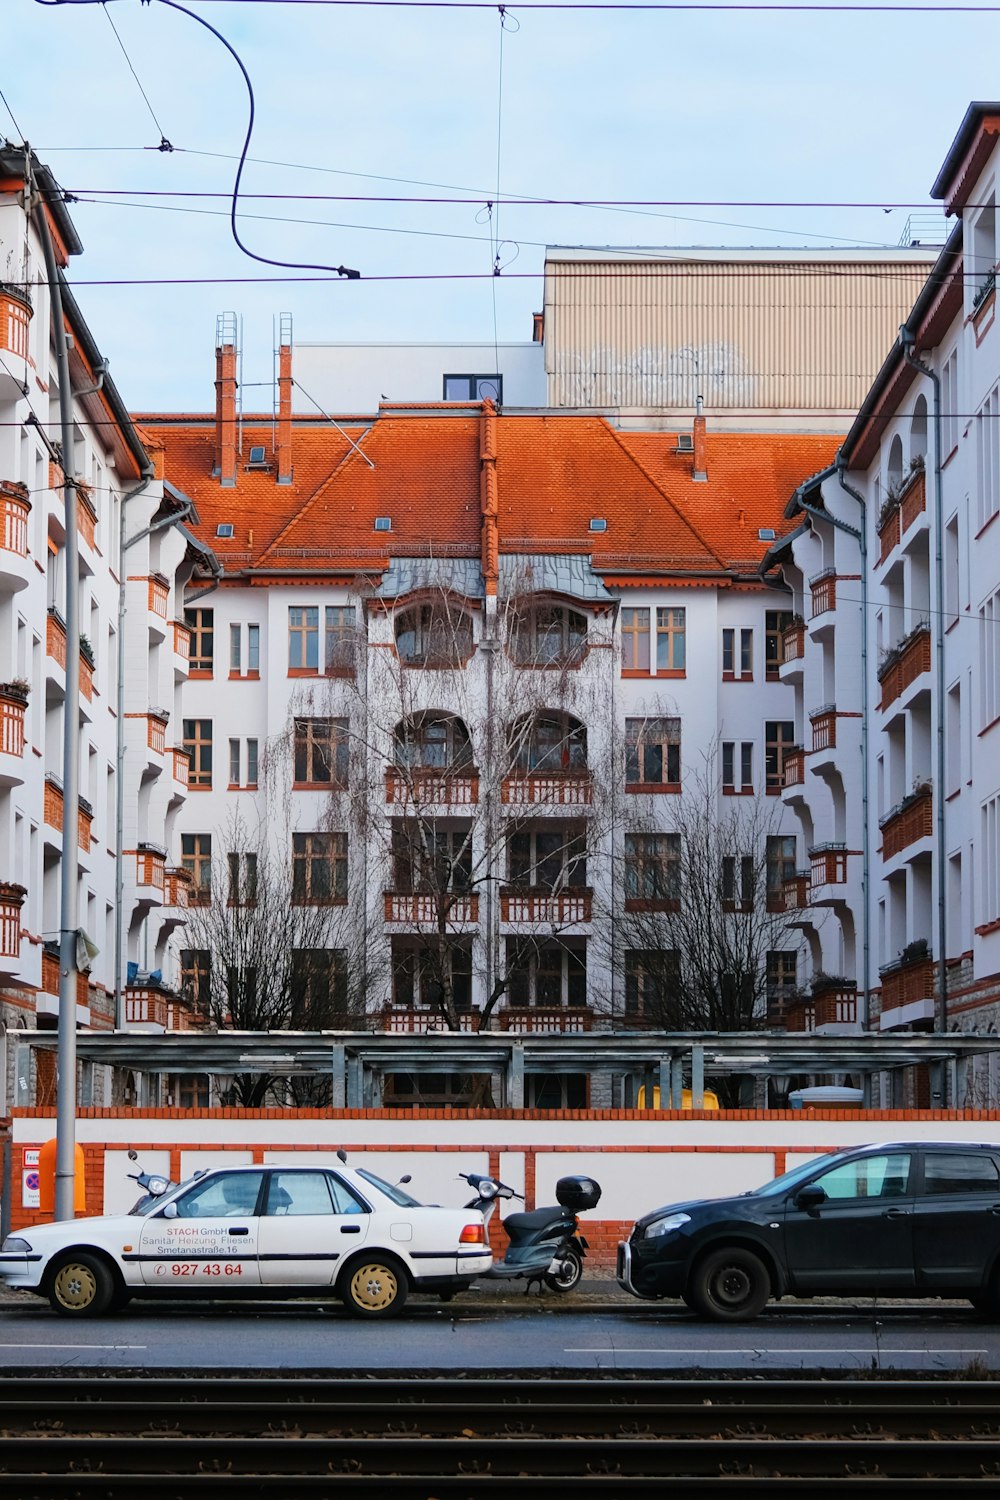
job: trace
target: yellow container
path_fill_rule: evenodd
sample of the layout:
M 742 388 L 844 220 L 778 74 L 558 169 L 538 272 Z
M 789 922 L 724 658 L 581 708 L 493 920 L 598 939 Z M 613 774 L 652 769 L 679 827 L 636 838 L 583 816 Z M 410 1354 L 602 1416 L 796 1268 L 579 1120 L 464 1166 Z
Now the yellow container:
M 706 1089 L 703 1095 L 704 1102 L 702 1106 L 704 1110 L 718 1111 L 720 1107 L 718 1097 L 713 1091 Z M 681 1108 L 687 1110 L 692 1108 L 692 1095 L 691 1090 L 684 1088 L 682 1092 L 682 1101 Z M 636 1104 L 636 1109 L 644 1109 L 646 1105 L 646 1092 L 644 1086 L 639 1088 Z M 653 1107 L 656 1111 L 661 1108 L 660 1100 L 661 1096 L 659 1087 L 654 1085 L 653 1094 Z

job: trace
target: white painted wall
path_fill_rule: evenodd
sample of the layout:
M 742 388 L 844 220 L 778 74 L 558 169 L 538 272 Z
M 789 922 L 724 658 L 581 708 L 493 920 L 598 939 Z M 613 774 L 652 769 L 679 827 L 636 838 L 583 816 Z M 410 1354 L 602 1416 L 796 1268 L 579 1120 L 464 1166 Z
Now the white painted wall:
M 541 343 L 513 343 L 403 344 L 296 343 L 294 353 L 296 385 L 293 389 L 293 413 L 316 416 L 318 408 L 330 414 L 374 414 L 381 402 L 442 402 L 444 375 L 502 375 L 504 407 L 545 406 L 546 382 Z

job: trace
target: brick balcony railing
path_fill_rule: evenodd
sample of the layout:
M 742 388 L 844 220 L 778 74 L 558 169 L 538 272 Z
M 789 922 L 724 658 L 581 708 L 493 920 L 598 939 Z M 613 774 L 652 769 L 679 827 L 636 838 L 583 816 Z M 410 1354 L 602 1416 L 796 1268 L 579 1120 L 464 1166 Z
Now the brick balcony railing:
M 0 548 L 23 558 L 28 555 L 28 520 L 31 508 L 27 486 L 15 481 L 0 480 Z
M 5 350 L 18 359 L 27 359 L 29 355 L 29 324 L 33 313 L 29 296 L 22 296 L 7 286 L 0 288 L 0 350 Z
M 855 987 L 848 987 L 826 989 L 812 996 L 814 1011 L 814 1027 L 827 1024 L 854 1024 L 857 1020 L 857 995 Z
M 831 705 L 826 705 L 809 713 L 812 739 L 812 751 L 816 752 L 835 748 L 837 743 L 837 709 Z
M 181 621 L 175 620 L 172 622 L 173 636 L 173 648 L 175 653 L 185 661 L 190 661 L 191 632 L 188 626 Z
M 893 702 L 921 675 L 931 671 L 931 640 L 929 623 L 922 623 L 913 631 L 888 656 L 880 668 L 878 674 L 881 685 L 880 707 L 884 710 Z
M 125 988 L 125 1024 L 156 1024 L 166 1030 L 168 1017 L 168 997 L 166 993 L 153 987 L 135 985 Z
M 590 804 L 593 796 L 593 783 L 589 772 L 567 773 L 517 773 L 504 778 L 501 787 L 501 801 L 506 804 L 519 805 L 529 804 L 542 805 Z
M 884 515 L 877 527 L 877 532 L 879 539 L 879 563 L 884 562 L 898 543 L 901 535 L 900 524 L 900 508 L 897 502 Z
M 80 849 L 85 852 L 89 852 L 91 847 L 91 834 L 93 818 L 93 811 L 89 803 L 80 797 L 78 805 L 78 844 Z
M 190 752 L 180 747 L 173 746 L 170 750 L 172 761 L 173 778 L 183 786 L 187 788 L 189 778 L 190 758 Z
M 936 966 L 932 955 L 928 954 L 905 963 L 901 960 L 880 969 L 881 987 L 881 1009 L 882 1013 L 919 1001 L 934 998 L 936 990 Z
M 387 1005 L 381 1013 L 382 1030 L 391 1033 L 423 1034 L 427 1032 L 448 1030 L 445 1019 L 439 1009 L 414 1009 Z M 457 1017 L 460 1031 L 473 1032 L 478 1030 L 479 1012 L 460 1011 Z
M 803 658 L 805 653 L 805 626 L 803 622 L 788 625 L 782 633 L 782 665 Z
M 924 470 L 920 469 L 914 472 L 900 496 L 900 532 L 905 534 L 916 518 L 926 510 L 926 479 Z
M 55 996 L 59 995 L 60 979 L 60 959 L 58 954 L 47 949 L 42 953 L 41 989 L 43 993 Z M 78 972 L 76 978 L 76 1001 L 78 1006 L 87 1006 L 89 1002 L 89 977 L 86 973 Z
M 786 1029 L 791 1032 L 811 1032 L 815 1026 L 815 1003 L 809 996 L 801 996 L 785 1005 L 783 1018 Z
M 157 755 L 164 755 L 166 751 L 165 737 L 169 714 L 150 710 L 146 716 L 147 730 L 147 747 Z
M 890 859 L 921 838 L 930 836 L 932 832 L 933 800 L 930 788 L 916 793 L 890 812 L 880 823 L 882 834 L 882 858 Z
M 187 908 L 193 884 L 193 877 L 188 870 L 178 867 L 173 867 L 165 870 L 164 903 L 167 907 Z
M 81 652 L 79 659 L 79 690 L 88 701 L 92 701 L 94 690 L 94 668 L 90 659 Z
M 811 617 L 813 618 L 825 612 L 834 610 L 836 606 L 836 588 L 837 580 L 836 573 L 831 569 L 810 580 Z
M 808 852 L 810 860 L 810 882 L 812 887 L 845 883 L 847 878 L 847 854 L 845 845 L 825 844 L 811 847 Z
M 126 854 L 134 854 L 136 859 L 136 884 L 164 891 L 166 879 L 165 852 L 151 846 L 141 846 L 137 849 L 122 851 Z
M 163 575 L 153 574 L 148 578 L 148 607 L 151 612 L 166 620 L 168 611 L 169 589 L 169 582 Z
M 0 689 L 0 752 L 19 758 L 23 757 L 25 742 L 25 726 L 26 704 L 20 697 L 9 696 Z
M 50 610 L 47 617 L 46 640 L 46 654 L 52 658 L 65 670 L 67 641 L 66 628 L 60 617 Z
M 515 887 L 502 887 L 501 892 L 501 921 L 509 923 L 540 923 L 564 925 L 592 921 L 592 888 L 569 888 L 556 894 L 545 890 L 519 889 Z
M 400 893 L 385 891 L 384 896 L 384 920 L 389 923 L 399 923 L 411 925 L 425 924 L 437 927 L 442 909 L 446 907 L 445 920 L 448 927 L 479 922 L 479 899 L 477 893 L 461 894 L 457 893 L 450 897 L 439 896 L 432 893 Z
M 809 898 L 812 882 L 811 871 L 797 871 L 793 877 L 784 881 L 782 885 L 782 891 L 784 899 L 784 911 L 804 910 L 809 904 Z
M 64 819 L 64 796 L 62 787 L 56 778 L 50 775 L 45 778 L 43 797 L 43 822 L 52 828 L 62 831 Z M 78 847 L 85 852 L 89 852 L 91 841 L 91 828 L 93 816 L 92 806 L 81 796 L 78 801 L 78 824 L 77 829 Z
M 805 780 L 805 750 L 799 746 L 794 746 L 785 750 L 782 763 L 783 775 L 783 784 L 785 788 L 803 785 Z
M 77 502 L 76 509 L 77 527 L 80 539 L 93 550 L 96 544 L 96 533 L 97 513 L 90 499 L 87 486 L 77 483 Z
M 392 803 L 440 804 L 451 806 L 476 805 L 479 799 L 479 776 L 477 771 L 414 770 L 404 771 L 395 767 L 388 767 L 385 773 L 386 801 Z
M 21 911 L 26 892 L 24 887 L 8 881 L 0 881 L 0 957 L 19 959 L 21 932 Z

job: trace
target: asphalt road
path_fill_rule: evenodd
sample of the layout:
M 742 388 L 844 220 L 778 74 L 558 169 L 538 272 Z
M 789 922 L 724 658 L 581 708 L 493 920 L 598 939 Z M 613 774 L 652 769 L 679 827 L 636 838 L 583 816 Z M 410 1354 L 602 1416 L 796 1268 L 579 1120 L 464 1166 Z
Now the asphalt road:
M 1000 1327 L 984 1323 L 964 1304 L 773 1304 L 755 1323 L 730 1327 L 702 1323 L 679 1304 L 642 1304 L 609 1286 L 592 1286 L 583 1297 L 530 1299 L 515 1293 L 473 1292 L 446 1306 L 430 1299 L 412 1299 L 401 1316 L 386 1322 L 358 1322 L 337 1305 L 302 1302 L 246 1304 L 136 1304 L 120 1315 L 78 1322 L 57 1316 L 41 1301 L 26 1294 L 6 1294 L 0 1303 L 0 1357 L 6 1370 L 55 1369 L 265 1371 L 292 1368 L 317 1372 L 506 1369 L 524 1371 L 735 1371 L 742 1374 L 826 1370 L 899 1372 L 1000 1370 Z

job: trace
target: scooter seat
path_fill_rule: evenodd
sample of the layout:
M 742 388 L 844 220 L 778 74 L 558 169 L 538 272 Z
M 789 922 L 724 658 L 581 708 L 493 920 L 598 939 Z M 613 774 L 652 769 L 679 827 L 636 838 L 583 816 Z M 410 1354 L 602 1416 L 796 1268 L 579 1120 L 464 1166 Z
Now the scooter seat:
M 511 1236 L 520 1232 L 533 1233 L 546 1229 L 549 1225 L 556 1226 L 572 1219 L 572 1215 L 558 1205 L 527 1212 L 518 1212 L 508 1215 L 503 1221 L 504 1227 Z

